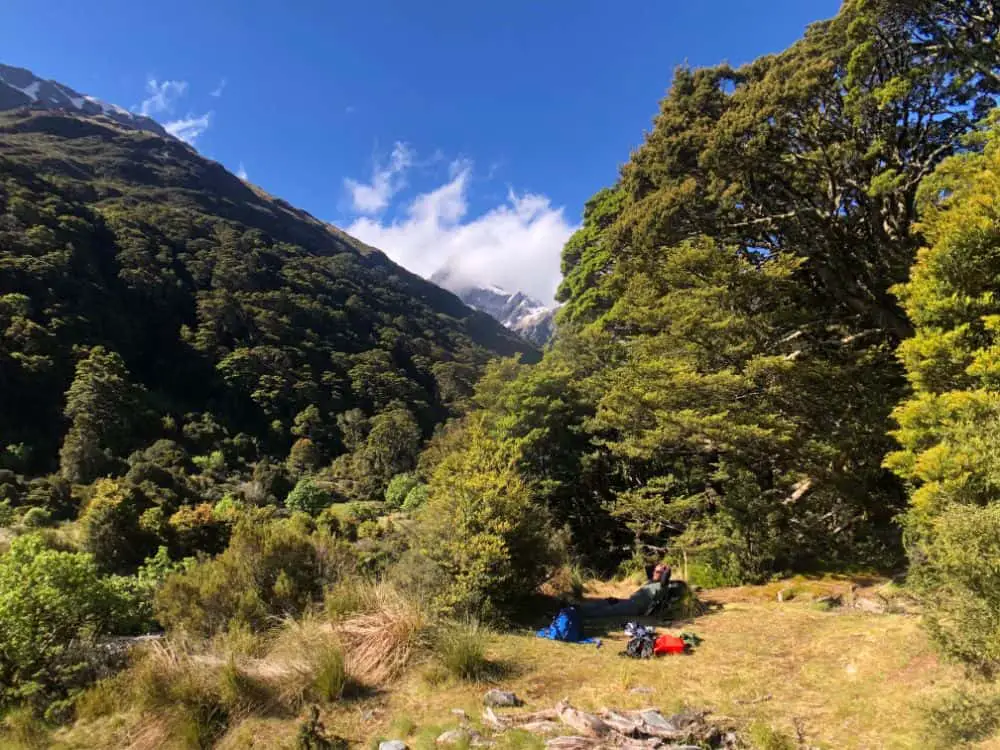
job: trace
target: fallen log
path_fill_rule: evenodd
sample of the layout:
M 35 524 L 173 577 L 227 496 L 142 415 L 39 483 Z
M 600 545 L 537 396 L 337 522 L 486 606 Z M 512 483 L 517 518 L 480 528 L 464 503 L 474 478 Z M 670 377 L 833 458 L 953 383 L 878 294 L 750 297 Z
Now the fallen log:
M 566 725 L 586 736 L 595 737 L 604 737 L 613 731 L 609 725 L 597 716 L 576 709 L 569 705 L 568 701 L 564 700 L 557 704 L 558 718 Z

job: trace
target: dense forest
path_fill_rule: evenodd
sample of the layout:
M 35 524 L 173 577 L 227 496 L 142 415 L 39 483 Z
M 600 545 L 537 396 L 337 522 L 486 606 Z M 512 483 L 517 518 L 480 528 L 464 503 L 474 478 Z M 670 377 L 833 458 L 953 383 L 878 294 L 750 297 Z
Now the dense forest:
M 556 338 L 543 356 L 450 295 L 396 267 L 381 254 L 245 184 L 181 143 L 91 118 L 24 110 L 0 115 L 0 504 L 8 552 L 0 558 L 0 645 L 0 700 L 61 721 L 72 715 L 74 699 L 99 670 L 73 649 L 80 639 L 159 628 L 210 637 L 309 610 L 347 571 L 405 583 L 433 612 L 503 621 L 558 570 L 580 565 L 605 574 L 641 569 L 654 556 L 682 565 L 691 584 L 714 586 L 763 581 L 784 573 L 860 569 L 902 574 L 926 602 L 929 628 L 946 652 L 988 675 L 1000 664 L 1000 504 L 998 343 L 1000 308 L 1000 121 L 993 114 L 1000 88 L 999 12 L 991 0 L 847 0 L 837 17 L 815 24 L 789 49 L 744 65 L 678 69 L 649 131 L 610 185 L 586 202 L 582 226 L 564 247 Z

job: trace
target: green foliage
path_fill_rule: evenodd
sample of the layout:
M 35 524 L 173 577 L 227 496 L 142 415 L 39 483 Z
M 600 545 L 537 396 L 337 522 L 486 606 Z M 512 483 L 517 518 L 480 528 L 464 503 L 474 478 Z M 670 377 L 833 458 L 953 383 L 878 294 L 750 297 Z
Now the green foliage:
M 472 420 L 465 428 L 464 449 L 450 455 L 438 465 L 430 482 L 429 497 L 419 514 L 415 554 L 425 558 L 437 571 L 440 581 L 424 581 L 437 607 L 448 610 L 487 615 L 500 614 L 522 597 L 530 593 L 545 579 L 554 560 L 546 514 L 535 501 L 530 488 L 516 472 L 517 448 L 509 442 L 491 438 L 480 421 Z
M 121 458 L 131 439 L 142 390 L 131 383 L 129 373 L 120 355 L 99 346 L 94 348 L 77 365 L 74 380 L 66 394 L 65 417 L 71 422 L 60 453 L 60 466 L 63 476 L 72 483 L 88 483 L 115 466 L 115 458 Z
M 324 585 L 333 581 L 339 574 L 339 549 L 333 541 L 304 531 L 290 520 L 266 522 L 251 516 L 241 521 L 235 528 L 228 547 L 218 557 L 193 563 L 183 571 L 168 576 L 156 595 L 155 608 L 157 619 L 168 629 L 208 635 L 224 631 L 229 627 L 246 626 L 257 630 L 265 628 L 270 617 L 299 614 L 320 597 Z
M 305 512 L 315 517 L 333 502 L 332 492 L 321 487 L 312 477 L 305 477 L 298 482 L 285 500 L 285 505 L 289 510 Z
M 415 473 L 407 472 L 395 475 L 387 486 L 385 493 L 385 499 L 386 505 L 390 508 L 397 509 L 402 508 L 410 493 L 421 484 L 419 477 Z
M 951 689 L 935 697 L 927 706 L 927 736 L 935 741 L 939 747 L 953 747 L 967 743 L 974 743 L 991 737 L 1000 725 L 1000 695 L 994 685 L 983 684 Z
M 489 630 L 475 621 L 446 623 L 438 632 L 434 641 L 434 650 L 437 661 L 441 664 L 450 676 L 456 679 L 475 682 L 487 679 L 495 667 L 487 658 L 486 651 L 491 634 Z
M 944 163 L 923 190 L 923 230 L 930 244 L 920 252 L 909 282 L 896 288 L 917 332 L 899 348 L 914 393 L 893 412 L 899 428 L 893 433 L 902 447 L 885 462 L 911 487 L 910 506 L 906 521 L 914 581 L 926 595 L 927 621 L 943 650 L 987 672 L 1000 665 L 1000 580 L 990 562 L 999 551 L 996 534 L 1000 533 L 1000 503 L 996 503 L 1000 479 L 1000 430 L 996 428 L 1000 407 L 1000 348 L 996 342 L 1000 309 L 995 292 L 1000 266 L 1000 129 L 992 129 L 985 152 L 960 155 Z
M 101 479 L 94 483 L 90 500 L 81 516 L 82 544 L 85 550 L 91 553 L 99 566 L 110 572 L 132 572 L 149 555 L 155 551 L 155 541 L 140 523 L 141 500 L 133 488 L 121 480 Z
M 429 496 L 429 490 L 428 485 L 421 482 L 412 487 L 402 502 L 401 509 L 412 514 L 425 504 Z
M 92 645 L 94 639 L 102 634 L 118 632 L 135 604 L 131 596 L 109 578 L 103 577 L 90 555 L 48 549 L 39 536 L 28 535 L 14 539 L 8 552 L 0 558 L 0 708 L 23 702 L 37 712 L 63 710 L 68 698 L 81 689 L 93 676 L 95 667 Z
M 37 507 L 32 507 L 27 510 L 21 518 L 21 522 L 26 528 L 33 529 L 41 528 L 51 524 L 51 515 L 47 510 Z

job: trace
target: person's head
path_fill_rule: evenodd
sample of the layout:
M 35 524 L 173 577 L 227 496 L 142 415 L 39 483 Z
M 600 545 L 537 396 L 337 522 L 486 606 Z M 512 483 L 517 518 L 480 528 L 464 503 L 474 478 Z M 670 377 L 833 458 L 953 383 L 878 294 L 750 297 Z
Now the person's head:
M 672 573 L 670 565 L 664 561 L 655 566 L 651 579 L 653 582 L 665 583 L 669 581 Z

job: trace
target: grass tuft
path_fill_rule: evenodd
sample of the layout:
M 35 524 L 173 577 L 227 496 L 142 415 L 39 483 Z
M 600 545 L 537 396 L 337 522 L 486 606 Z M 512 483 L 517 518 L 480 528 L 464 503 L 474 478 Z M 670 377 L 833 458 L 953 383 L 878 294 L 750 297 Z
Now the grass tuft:
M 450 676 L 464 681 L 477 682 L 488 680 L 495 671 L 494 665 L 487 659 L 486 650 L 492 633 L 478 622 L 469 621 L 460 623 L 453 623 L 443 626 L 439 631 L 435 640 L 434 646 L 437 659 Z

